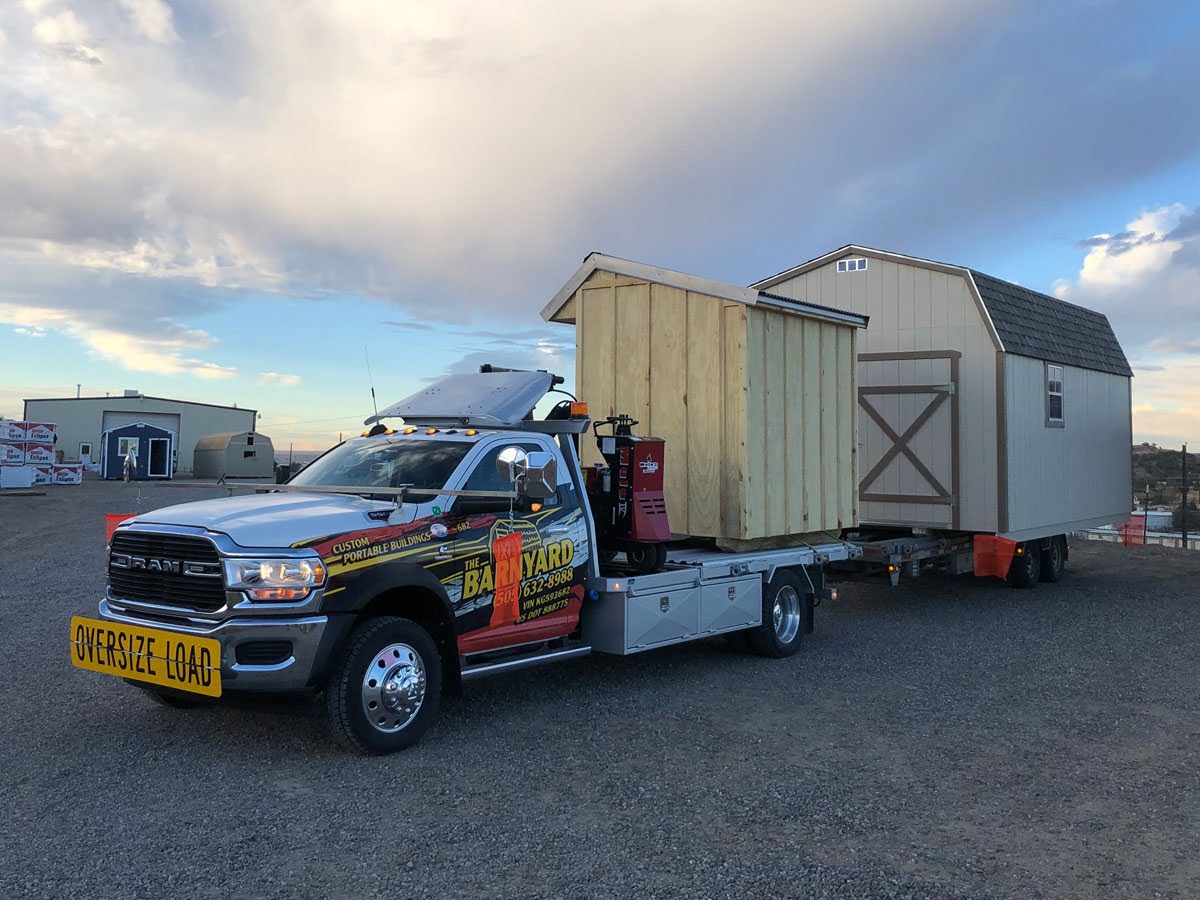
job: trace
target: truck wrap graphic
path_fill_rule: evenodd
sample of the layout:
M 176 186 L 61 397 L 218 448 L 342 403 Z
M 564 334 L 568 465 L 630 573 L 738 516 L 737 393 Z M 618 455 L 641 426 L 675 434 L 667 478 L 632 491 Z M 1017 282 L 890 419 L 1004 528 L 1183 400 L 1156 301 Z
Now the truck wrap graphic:
M 578 621 L 589 554 L 586 525 L 581 511 L 554 508 L 521 515 L 493 514 L 466 517 L 428 516 L 403 525 L 375 527 L 327 536 L 298 544 L 320 554 L 328 569 L 327 596 L 336 596 L 373 568 L 386 563 L 401 562 L 416 564 L 437 577 L 450 600 L 459 634 L 480 637 L 482 632 L 513 629 L 549 616 L 564 620 L 564 633 L 571 631 Z

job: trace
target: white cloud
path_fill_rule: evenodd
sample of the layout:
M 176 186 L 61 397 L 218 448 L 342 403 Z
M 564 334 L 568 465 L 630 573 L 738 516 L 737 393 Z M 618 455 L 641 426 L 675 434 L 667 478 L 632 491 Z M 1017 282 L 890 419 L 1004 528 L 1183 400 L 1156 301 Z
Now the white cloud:
M 0 323 L 15 325 L 20 334 L 20 329 L 41 334 L 48 330 L 60 331 L 83 343 L 92 356 L 116 363 L 128 370 L 168 375 L 187 374 L 206 379 L 227 378 L 237 374 L 237 369 L 192 357 L 196 350 L 211 347 L 217 340 L 205 332 L 174 325 L 165 337 L 154 337 L 130 333 L 82 321 L 63 310 L 50 307 L 26 306 L 0 301 Z
M 293 374 L 284 374 L 273 372 L 263 372 L 259 374 L 259 381 L 263 383 L 273 384 L 283 387 L 291 387 L 301 385 L 301 376 Z
M 1139 213 L 1121 231 L 1096 234 L 1082 242 L 1089 249 L 1074 280 L 1059 279 L 1054 286 L 1055 295 L 1107 313 L 1130 358 L 1162 354 L 1200 353 L 1200 346 L 1195 337 L 1200 330 L 1200 257 L 1200 207 L 1189 210 L 1187 206 L 1177 203 Z
M 500 299 L 519 297 L 531 312 L 545 299 L 528 295 L 529 272 L 554 275 L 589 248 L 590 210 L 638 193 L 637 183 L 687 164 L 715 165 L 727 152 L 744 152 L 748 132 L 771 123 L 779 98 L 809 88 L 817 96 L 845 63 L 844 47 L 853 45 L 859 58 L 928 42 L 986 12 L 944 0 L 896 4 L 869 0 L 852 16 L 835 0 L 802 4 L 766 0 L 704 5 L 643 2 L 482 5 L 471 0 L 417 6 L 382 0 L 301 6 L 287 0 L 216 3 L 203 33 L 179 33 L 162 0 L 122 0 L 142 40 L 132 42 L 128 22 L 89 5 L 88 30 L 72 11 L 41 11 L 34 27 L 42 44 L 104 47 L 105 65 L 86 78 L 26 59 L 25 98 L 39 113 L 0 140 L 0 202 L 12 193 L 16 236 L 41 239 L 54 263 L 220 286 L 360 292 L 419 308 L 431 283 L 477 312 Z M 806 46 L 762 64 L 762 24 L 769 20 L 776 41 Z M 620 33 L 623 39 L 597 47 L 597 33 Z
M 121 5 L 129 15 L 140 34 L 150 40 L 160 43 L 165 43 L 179 39 L 174 27 L 171 9 L 163 0 L 121 0 Z
M 13 330 L 15 334 L 26 336 L 32 338 L 41 338 L 45 336 L 45 331 L 39 328 L 15 327 Z
M 37 19 L 33 26 L 33 35 L 41 43 L 45 45 L 79 45 L 84 43 L 89 39 L 88 31 L 70 10 L 65 10 L 55 15 Z
M 1182 203 L 1144 212 L 1128 224 L 1123 232 L 1116 234 L 1098 234 L 1086 241 L 1091 247 L 1082 265 L 1078 281 L 1081 288 L 1105 290 L 1136 285 L 1149 275 L 1156 274 L 1167 266 L 1175 252 L 1182 246 L 1180 242 L 1165 239 L 1177 226 L 1188 209 Z

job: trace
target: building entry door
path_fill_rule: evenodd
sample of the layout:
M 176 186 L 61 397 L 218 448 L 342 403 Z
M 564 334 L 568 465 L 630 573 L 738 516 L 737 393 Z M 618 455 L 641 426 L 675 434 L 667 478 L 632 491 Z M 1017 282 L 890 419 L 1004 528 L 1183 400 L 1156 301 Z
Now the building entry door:
M 955 529 L 959 528 L 958 387 L 959 351 L 941 350 L 859 354 L 860 457 L 863 473 L 859 484 L 860 518 L 864 523 L 908 525 Z
M 166 438 L 149 438 L 148 477 L 170 478 L 170 440 Z

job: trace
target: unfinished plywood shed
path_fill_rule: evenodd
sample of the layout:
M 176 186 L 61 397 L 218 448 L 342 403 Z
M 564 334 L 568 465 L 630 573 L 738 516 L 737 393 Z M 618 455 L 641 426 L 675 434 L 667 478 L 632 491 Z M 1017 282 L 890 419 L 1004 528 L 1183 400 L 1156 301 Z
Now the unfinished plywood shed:
M 193 474 L 199 478 L 274 478 L 274 452 L 271 439 L 262 433 L 241 431 L 208 435 L 197 441 L 194 451 Z
M 635 432 L 665 439 L 665 490 L 672 532 L 721 539 L 727 543 L 836 530 L 856 524 L 856 334 L 867 324 L 864 316 L 595 253 L 586 260 L 543 311 L 544 319 L 576 326 L 576 394 L 589 405 L 593 420 L 624 413 L 640 421 Z M 600 462 L 595 446 L 584 442 L 584 464 Z
M 1130 367 L 1105 315 L 970 269 L 850 244 L 758 283 L 753 287 L 792 298 L 867 313 L 871 321 L 859 345 L 860 462 L 859 501 L 863 522 L 997 533 L 1021 541 L 1126 519 L 1131 507 Z

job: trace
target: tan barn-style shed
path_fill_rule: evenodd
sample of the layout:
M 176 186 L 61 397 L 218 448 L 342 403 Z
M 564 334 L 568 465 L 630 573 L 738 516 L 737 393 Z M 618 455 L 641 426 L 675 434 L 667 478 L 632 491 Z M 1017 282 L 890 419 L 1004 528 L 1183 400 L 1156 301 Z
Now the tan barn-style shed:
M 1128 519 L 1131 502 L 1131 369 L 1107 318 L 1102 314 L 968 268 L 850 244 L 754 284 L 755 289 L 868 314 L 872 319 L 858 346 L 858 393 L 861 410 L 859 503 L 865 523 L 996 533 L 1021 542 Z
M 857 332 L 868 324 L 865 316 L 593 252 L 542 311 L 544 319 L 576 326 L 576 392 L 589 406 L 593 420 L 625 412 L 641 423 L 634 432 L 665 439 L 665 491 L 672 533 L 721 539 L 726 544 L 840 529 L 857 524 L 857 423 L 856 378 Z M 585 440 L 582 449 L 586 466 L 601 461 L 593 443 Z
M 195 446 L 193 472 L 197 478 L 273 478 L 275 465 L 273 445 L 269 436 L 256 432 L 228 432 L 202 437 Z

